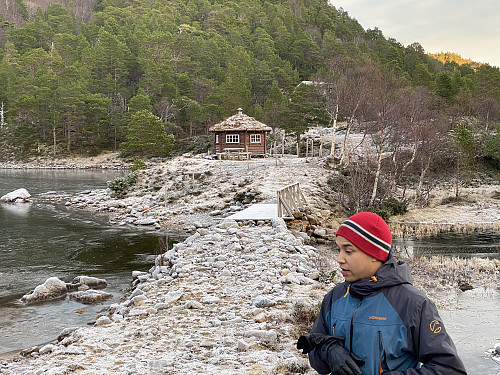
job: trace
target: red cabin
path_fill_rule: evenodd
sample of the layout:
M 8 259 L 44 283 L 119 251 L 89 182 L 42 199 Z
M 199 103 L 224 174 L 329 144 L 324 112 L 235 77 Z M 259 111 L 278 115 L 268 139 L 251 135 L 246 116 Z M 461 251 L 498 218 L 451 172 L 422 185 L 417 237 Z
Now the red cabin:
M 238 108 L 238 113 L 209 128 L 210 132 L 214 133 L 214 137 L 215 151 L 217 155 L 245 155 L 249 157 L 252 155 L 266 155 L 266 138 L 272 129 L 268 126 L 242 113 L 242 109 Z

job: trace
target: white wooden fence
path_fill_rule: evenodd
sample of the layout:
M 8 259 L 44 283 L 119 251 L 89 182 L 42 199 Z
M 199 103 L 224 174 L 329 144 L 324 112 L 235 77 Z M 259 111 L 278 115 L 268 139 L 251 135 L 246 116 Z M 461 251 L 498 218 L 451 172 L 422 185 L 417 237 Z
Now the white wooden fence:
M 278 217 L 287 218 L 293 218 L 295 213 L 300 212 L 305 206 L 307 202 L 299 187 L 299 183 L 295 183 L 285 187 L 277 192 Z

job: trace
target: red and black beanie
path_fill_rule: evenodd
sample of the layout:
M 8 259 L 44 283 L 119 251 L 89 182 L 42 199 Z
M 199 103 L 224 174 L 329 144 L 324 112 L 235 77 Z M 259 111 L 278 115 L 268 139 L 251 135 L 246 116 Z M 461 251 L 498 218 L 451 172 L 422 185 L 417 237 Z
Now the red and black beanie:
M 381 217 L 374 213 L 368 212 L 360 212 L 345 220 L 340 226 L 336 233 L 336 236 L 341 236 L 345 238 L 365 253 L 374 257 L 379 260 L 384 262 L 387 260 L 391 247 L 392 239 L 391 232 L 387 224 Z

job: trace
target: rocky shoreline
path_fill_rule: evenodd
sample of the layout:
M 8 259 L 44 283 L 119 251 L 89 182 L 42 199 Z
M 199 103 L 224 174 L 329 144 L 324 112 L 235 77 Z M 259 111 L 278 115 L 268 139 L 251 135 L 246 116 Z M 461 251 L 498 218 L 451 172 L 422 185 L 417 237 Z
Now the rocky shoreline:
M 33 158 L 22 162 L 16 161 L 0 161 L 0 169 L 106 169 L 123 170 L 130 169 L 131 163 L 119 158 L 119 154 L 116 152 L 108 152 L 92 157 L 75 157 L 69 156 L 61 158 L 49 158 L 45 157 Z
M 295 157 L 254 159 L 249 162 L 241 161 L 217 161 L 197 155 L 186 154 L 175 158 L 148 162 L 148 169 L 136 171 L 138 181 L 122 197 L 114 196 L 109 189 L 85 191 L 72 195 L 62 195 L 52 191 L 42 195 L 37 199 L 55 202 L 108 215 L 111 223 L 121 225 L 149 225 L 164 229 L 195 231 L 197 222 L 212 224 L 254 203 L 271 203 L 276 201 L 276 191 L 290 184 L 298 182 L 312 212 L 309 235 L 318 227 L 322 230 L 317 237 L 329 238 L 342 220 L 332 212 L 333 204 L 326 199 L 324 192 L 328 174 L 325 159 L 314 158 L 304 159 Z M 391 218 L 389 224 L 396 237 L 434 235 L 442 232 L 473 233 L 479 231 L 500 232 L 500 184 L 481 185 L 462 189 L 462 201 L 444 204 L 440 202 L 453 195 L 453 188 L 445 184 L 435 190 L 431 204 L 426 208 L 410 207 L 409 213 Z M 38 159 L 22 163 L 0 162 L 0 168 L 15 169 L 119 169 L 128 173 L 132 163 L 119 158 L 117 153 L 107 153 L 90 158 Z M 308 223 L 297 223 L 294 229 L 299 229 Z

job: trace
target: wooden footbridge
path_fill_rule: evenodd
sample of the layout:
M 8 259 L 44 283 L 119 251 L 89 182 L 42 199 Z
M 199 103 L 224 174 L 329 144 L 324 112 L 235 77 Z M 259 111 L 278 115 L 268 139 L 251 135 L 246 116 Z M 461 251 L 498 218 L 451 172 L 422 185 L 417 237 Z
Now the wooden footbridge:
M 228 218 L 239 221 L 248 220 L 268 220 L 276 218 L 282 218 L 286 220 L 291 220 L 294 218 L 294 214 L 303 210 L 307 203 L 305 198 L 301 191 L 298 183 L 294 183 L 283 188 L 277 191 L 277 202 L 268 204 L 254 204 L 249 207 L 230 216 Z

